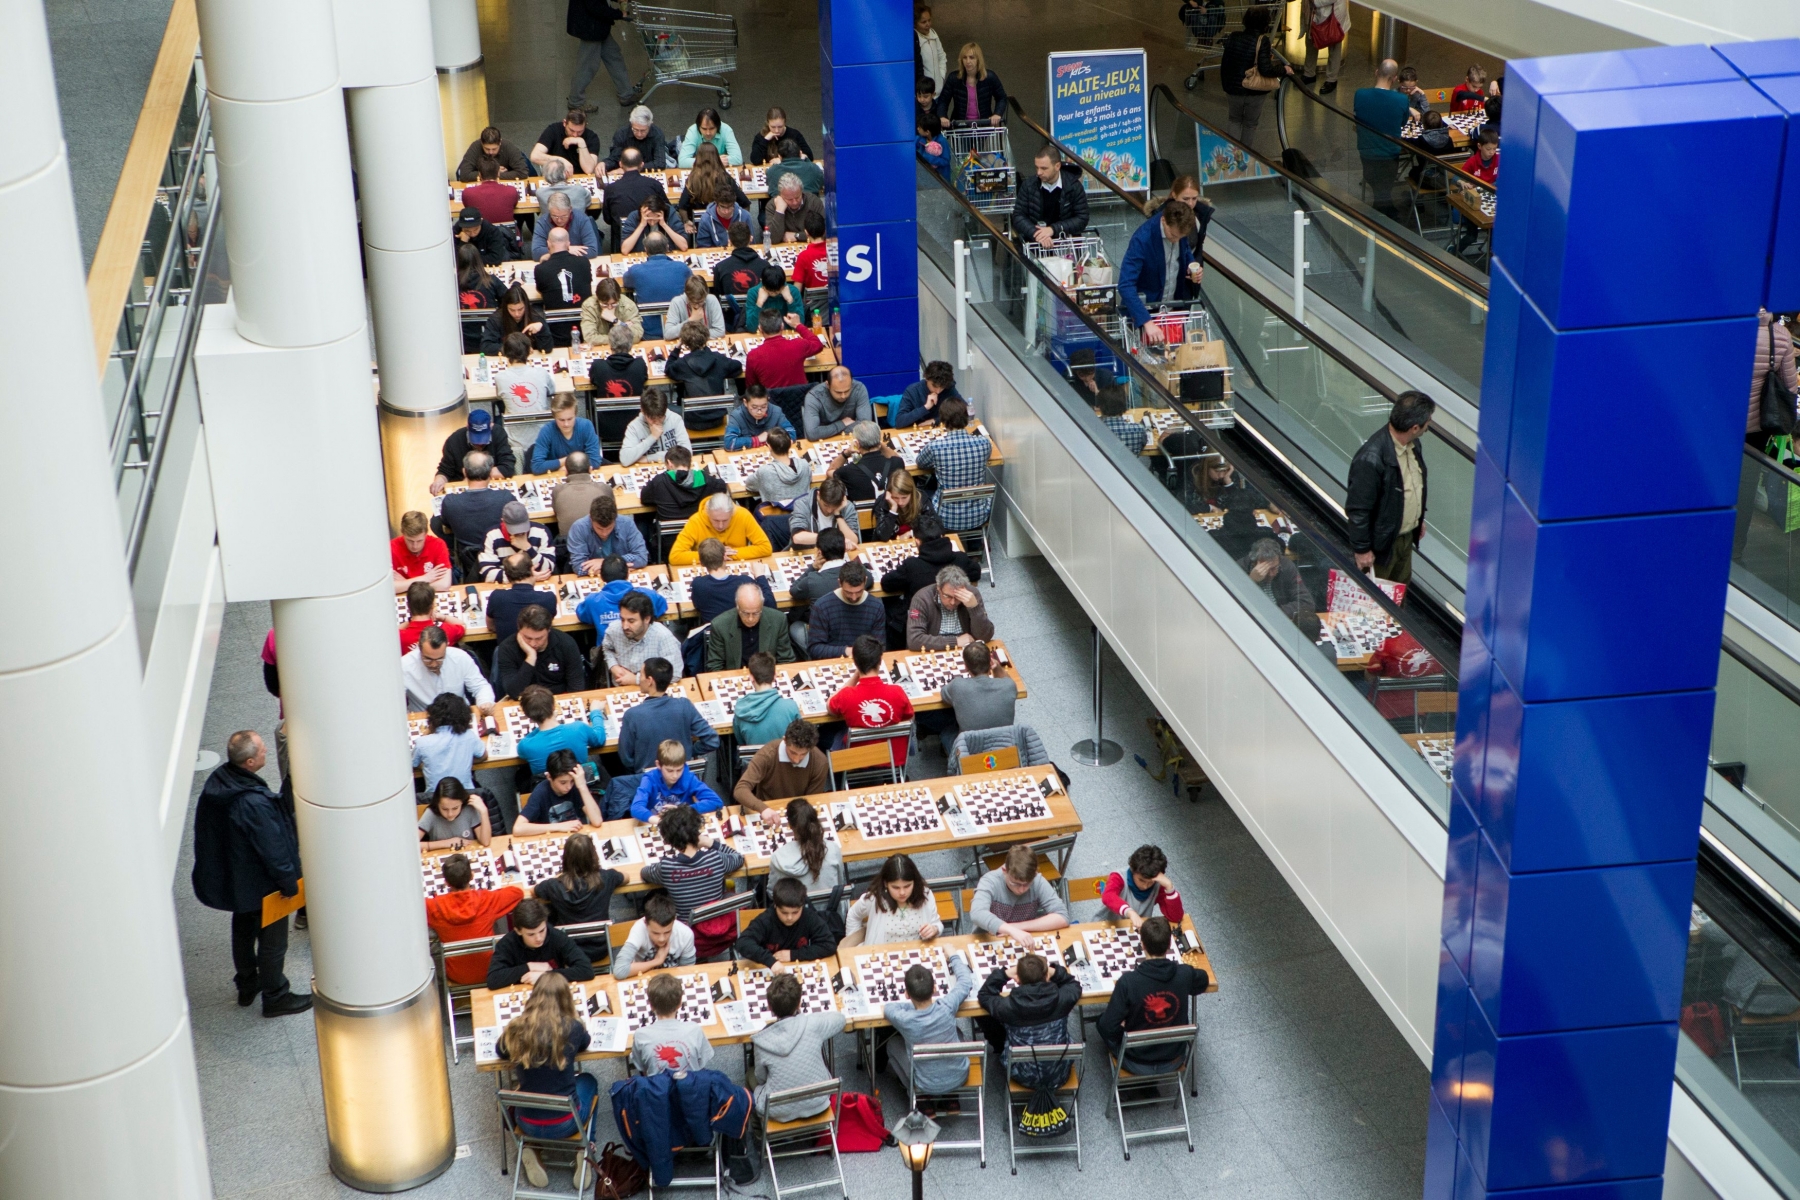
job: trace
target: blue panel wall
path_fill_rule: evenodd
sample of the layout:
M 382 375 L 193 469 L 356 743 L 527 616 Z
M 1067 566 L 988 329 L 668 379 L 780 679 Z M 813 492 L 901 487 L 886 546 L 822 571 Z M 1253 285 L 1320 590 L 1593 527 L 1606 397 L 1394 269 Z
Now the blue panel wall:
M 1800 121 L 1800 43 L 1672 47 L 1510 62 L 1472 519 L 1425 1181 L 1427 1200 L 1473 1200 L 1500 1195 L 1566 1200 L 1651 1200 L 1660 1195 L 1681 989 L 1757 309 L 1800 308 Z M 1734 186 L 1677 238 L 1667 236 L 1667 213 L 1691 210 L 1692 162 L 1726 165 Z
M 818 0 L 824 126 L 822 147 L 828 221 L 838 241 L 838 292 L 843 361 L 874 396 L 893 395 L 918 377 L 918 353 L 916 192 L 912 186 L 914 154 L 912 9 L 910 0 Z

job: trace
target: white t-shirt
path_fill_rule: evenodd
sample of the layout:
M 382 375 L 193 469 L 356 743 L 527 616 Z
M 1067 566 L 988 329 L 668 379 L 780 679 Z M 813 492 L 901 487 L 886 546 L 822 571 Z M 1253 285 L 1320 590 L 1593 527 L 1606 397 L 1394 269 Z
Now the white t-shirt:
M 552 385 L 550 373 L 542 367 L 531 365 L 509 365 L 495 374 L 494 383 L 498 395 L 503 400 L 506 416 L 547 416 L 550 412 Z
M 641 960 L 646 961 L 655 957 L 655 948 L 651 945 L 647 920 L 639 919 L 633 926 L 625 941 L 614 955 L 614 973 L 616 978 L 626 978 L 626 970 L 632 964 Z M 693 966 L 697 960 L 696 946 L 692 929 L 678 919 L 673 926 L 666 966 Z

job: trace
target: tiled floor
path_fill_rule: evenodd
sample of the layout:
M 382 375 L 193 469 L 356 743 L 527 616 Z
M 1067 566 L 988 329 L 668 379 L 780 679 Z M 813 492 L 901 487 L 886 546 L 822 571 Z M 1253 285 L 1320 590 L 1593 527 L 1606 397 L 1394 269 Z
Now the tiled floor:
M 1023 1162 L 1017 1179 L 1007 1174 L 1005 1125 L 990 1120 L 986 1170 L 965 1154 L 936 1158 L 926 1178 L 930 1193 L 948 1200 L 975 1185 L 992 1197 L 1087 1195 L 1099 1184 L 1200 1197 L 1362 1197 L 1383 1200 L 1417 1194 L 1421 1184 L 1427 1074 L 1222 800 L 1210 793 L 1193 805 L 1148 778 L 1129 755 L 1149 752 L 1147 701 L 1108 655 L 1106 733 L 1127 747 L 1125 762 L 1102 770 L 1074 765 L 1067 748 L 1090 733 L 1089 629 L 1079 607 L 1041 559 L 999 562 L 999 587 L 985 592 L 1000 633 L 1012 648 L 1031 691 L 1019 710 L 1073 778 L 1072 793 L 1084 824 L 1072 867 L 1081 876 L 1115 868 L 1143 840 L 1161 844 L 1220 976 L 1221 991 L 1202 1000 L 1197 1099 L 1191 1100 L 1196 1150 L 1189 1156 L 1179 1140 L 1139 1144 L 1124 1164 L 1110 1119 L 1104 1060 L 1090 1053 L 1082 1099 L 1084 1172 L 1073 1175 L 1065 1158 Z M 267 1020 L 232 1003 L 226 917 L 197 905 L 186 882 L 192 864 L 184 857 L 176 887 L 216 1195 L 222 1200 L 284 1200 L 352 1194 L 328 1176 L 312 1023 L 307 1017 Z M 269 620 L 264 605 L 238 605 L 228 610 L 209 706 L 205 745 L 218 750 L 229 731 L 248 726 L 273 735 L 276 705 L 262 690 L 257 653 Z M 418 1194 L 433 1197 L 505 1196 L 490 1077 L 477 1075 L 467 1058 L 451 1071 L 459 1140 L 472 1154 Z M 846 1156 L 852 1197 L 898 1196 L 906 1183 L 896 1155 Z M 302 988 L 310 973 L 308 934 L 294 934 L 288 974 Z M 846 1038 L 839 1054 L 848 1087 L 870 1090 Z M 944 854 L 923 863 L 928 874 L 955 866 Z M 879 1080 L 892 1120 L 896 1083 Z M 608 1085 L 620 1069 L 602 1064 L 595 1073 Z M 920 765 L 931 774 L 942 770 L 935 758 Z M 766 1177 L 747 1191 L 766 1195 Z

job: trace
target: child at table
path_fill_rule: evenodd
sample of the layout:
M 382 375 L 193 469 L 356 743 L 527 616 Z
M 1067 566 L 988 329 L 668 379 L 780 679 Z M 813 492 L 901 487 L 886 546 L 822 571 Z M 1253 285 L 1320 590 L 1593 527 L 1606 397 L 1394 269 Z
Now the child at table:
M 769 1094 L 831 1080 L 832 1070 L 826 1065 L 823 1048 L 846 1027 L 846 1018 L 835 1007 L 824 1013 L 799 1013 L 804 988 L 798 976 L 783 972 L 770 981 L 765 997 L 775 1022 L 753 1035 L 755 1078 L 754 1104 L 772 1121 L 791 1121 L 822 1115 L 830 1106 L 829 1096 L 769 1106 Z
M 724 952 L 736 939 L 737 915 L 729 912 L 696 924 L 691 916 L 695 908 L 724 898 L 727 878 L 742 868 L 744 859 L 735 849 L 715 841 L 704 828 L 702 815 L 693 807 L 682 804 L 663 810 L 658 824 L 661 836 L 673 851 L 657 862 L 644 865 L 640 876 L 645 883 L 666 888 L 682 919 L 692 924 L 697 955 L 704 960 Z
M 635 923 L 614 957 L 613 972 L 615 978 L 622 980 L 667 966 L 679 967 L 695 965 L 697 959 L 692 929 L 679 920 L 674 902 L 664 891 L 649 895 L 643 905 L 643 917 Z
M 520 705 L 523 712 L 537 727 L 517 742 L 517 755 L 524 760 L 531 776 L 540 777 L 545 770 L 549 756 L 557 750 L 565 749 L 574 753 L 579 763 L 587 763 L 592 751 L 604 747 L 606 738 L 604 712 L 598 704 L 592 706 L 586 721 L 564 722 L 559 718 L 557 698 L 546 686 L 534 684 L 520 692 Z
M 943 932 L 934 898 L 916 864 L 906 854 L 895 854 L 886 860 L 869 889 L 849 909 L 846 935 L 840 942 L 840 950 L 863 945 L 933 940 Z
M 576 1016 L 570 984 L 561 973 L 549 972 L 538 978 L 522 1012 L 508 1024 L 498 1041 L 497 1054 L 514 1065 L 519 1091 L 574 1097 L 580 1121 L 553 1110 L 514 1108 L 511 1113 L 523 1131 L 534 1137 L 561 1138 L 573 1136 L 584 1123 L 590 1144 L 598 1132 L 597 1105 L 599 1086 L 595 1077 L 579 1068 L 577 1056 L 589 1049 L 590 1037 L 585 1024 Z M 548 1179 L 534 1151 L 525 1149 L 524 1170 L 533 1187 L 544 1187 Z
M 496 923 L 526 898 L 523 889 L 511 885 L 492 889 L 474 888 L 472 867 L 466 855 L 458 853 L 444 857 L 441 867 L 448 892 L 425 900 L 428 927 L 444 944 L 490 937 L 496 932 Z M 446 957 L 445 972 L 452 983 L 481 984 L 485 979 L 492 955 L 483 953 Z
M 472 711 L 467 701 L 459 694 L 447 691 L 438 695 L 427 708 L 427 721 L 430 732 L 418 738 L 413 746 L 412 765 L 423 770 L 425 787 L 428 793 L 435 792 L 439 781 L 445 778 L 454 778 L 467 789 L 473 789 L 472 765 L 474 760 L 486 758 L 486 740 L 472 730 Z
M 422 850 L 454 849 L 461 850 L 473 840 L 484 846 L 490 845 L 491 823 L 485 803 L 478 795 L 472 795 L 457 778 L 447 776 L 440 780 L 418 824 Z
M 548 907 L 553 921 L 564 926 L 609 920 L 612 895 L 625 881 L 622 872 L 602 867 L 593 839 L 584 833 L 570 835 L 564 844 L 561 873 L 537 884 L 533 894 Z M 605 963 L 610 951 L 606 935 L 582 937 L 578 942 L 593 961 Z
M 714 812 L 723 807 L 723 800 L 687 767 L 687 752 L 681 743 L 672 739 L 666 739 L 657 744 L 657 770 L 644 772 L 631 805 L 631 815 L 640 822 L 648 822 L 667 809 L 689 807 L 700 813 Z
M 713 1060 L 713 1048 L 701 1026 L 678 1017 L 683 997 L 682 979 L 665 974 L 652 978 L 646 986 L 646 995 L 656 1019 L 653 1023 L 638 1030 L 632 1039 L 631 1062 L 637 1073 L 648 1076 L 670 1071 L 679 1074 L 708 1067 Z
M 1182 900 L 1166 873 L 1168 864 L 1165 853 L 1156 845 L 1144 844 L 1132 852 L 1125 872 L 1114 871 L 1106 878 L 1101 897 L 1104 907 L 1116 917 L 1128 919 L 1134 929 L 1141 929 L 1147 919 L 1158 913 L 1174 926 L 1180 926 L 1184 915 Z
M 753 684 L 752 691 L 738 699 L 733 710 L 733 736 L 739 746 L 760 746 L 781 737 L 790 724 L 801 717 L 798 705 L 792 698 L 782 695 L 775 686 L 776 662 L 772 654 L 759 650 L 748 659 L 747 668 Z M 703 554 L 707 546 L 702 543 Z
M 553 383 L 550 373 L 545 367 L 529 362 L 532 346 L 525 334 L 516 331 L 502 338 L 501 350 L 507 364 L 494 375 L 494 385 L 507 417 L 546 417 L 550 414 Z
M 829 957 L 836 952 L 837 939 L 823 916 L 808 904 L 806 887 L 797 879 L 783 877 L 771 889 L 770 906 L 752 921 L 735 943 L 736 956 L 769 967 L 792 962 L 816 960 Z

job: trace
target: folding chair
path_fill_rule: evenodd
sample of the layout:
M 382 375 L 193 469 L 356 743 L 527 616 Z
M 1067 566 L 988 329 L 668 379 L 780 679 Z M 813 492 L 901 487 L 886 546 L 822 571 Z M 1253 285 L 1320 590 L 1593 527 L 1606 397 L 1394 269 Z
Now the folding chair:
M 997 486 L 991 482 L 967 487 L 938 489 L 934 505 L 941 511 L 944 504 L 980 500 L 989 500 L 988 518 L 978 526 L 953 530 L 962 540 L 965 552 L 979 553 L 986 582 L 990 588 L 995 586 L 989 542 L 989 534 Z M 979 551 L 971 548 L 971 541 L 979 543 Z
M 979 1166 L 985 1169 L 985 1079 L 987 1044 L 983 1039 L 970 1042 L 918 1044 L 910 1048 L 907 1084 L 912 1106 L 916 1108 L 920 1099 L 953 1100 L 961 1104 L 973 1098 L 975 1110 L 973 1118 L 977 1123 L 977 1137 L 971 1140 L 946 1140 L 941 1138 L 933 1143 L 934 1152 L 973 1149 L 979 1153 Z M 962 1085 L 943 1091 L 921 1091 L 914 1080 L 920 1063 L 942 1062 L 949 1060 L 963 1060 L 968 1068 Z M 941 1126 L 948 1120 L 970 1119 L 967 1112 L 952 1114 L 940 1111 L 935 1118 Z
M 1017 746 L 1008 746 L 989 752 L 960 756 L 959 761 L 959 773 L 965 775 L 979 774 L 988 772 L 1014 769 L 1020 766 L 1020 755 Z
M 610 969 L 611 930 L 615 923 L 609 919 L 558 926 L 564 933 L 579 943 L 584 951 L 588 952 L 595 969 L 603 972 Z M 596 957 L 591 948 L 597 945 L 607 947 L 605 957 Z
M 431 937 L 431 952 L 435 962 L 440 991 L 445 1003 L 447 1023 L 452 1047 L 453 1063 L 460 1062 L 460 1048 L 466 1045 L 472 1048 L 474 1043 L 473 1018 L 468 999 L 473 991 L 486 986 L 485 980 L 473 983 L 458 983 L 451 980 L 447 970 L 447 960 L 492 952 L 500 939 L 498 935 L 443 944 L 434 933 Z M 471 1017 L 471 1033 L 465 1038 L 457 1032 L 458 1000 L 462 1001 L 461 1011 Z
M 926 885 L 937 901 L 940 919 L 947 924 L 954 923 L 954 932 L 960 934 L 967 910 L 963 898 L 966 887 L 966 877 L 958 875 L 926 879 Z M 945 912 L 946 905 L 950 908 L 949 914 Z
M 1747 1085 L 1800 1085 L 1800 1077 L 1747 1078 L 1742 1074 L 1741 1053 L 1775 1052 L 1800 1062 L 1800 1009 L 1790 1013 L 1763 1015 L 1748 1014 L 1737 1006 L 1728 1003 L 1725 1007 L 1732 1061 L 1734 1082 L 1741 1091 Z
M 551 331 L 553 344 L 560 347 L 566 347 L 571 344 L 572 334 L 580 330 L 580 307 L 549 309 L 544 310 L 545 323 Z
M 828 752 L 828 764 L 839 789 L 863 786 L 862 782 L 879 774 L 886 776 L 874 782 L 898 783 L 900 773 L 894 766 L 891 745 L 884 739 L 877 741 Z M 858 782 L 851 781 L 853 775 Z
M 734 787 L 737 779 L 742 777 L 754 755 L 763 748 L 761 743 L 754 745 L 736 745 L 733 761 L 734 773 L 731 783 Z
M 641 396 L 616 397 L 592 393 L 590 401 L 591 415 L 597 434 L 604 450 L 613 452 L 615 459 L 622 444 L 624 431 L 640 411 Z
M 1012 1062 L 1054 1063 L 1067 1057 L 1069 1064 L 1068 1076 L 1052 1091 L 1068 1104 L 1073 1126 L 1068 1142 L 1057 1141 L 1039 1145 L 1031 1144 L 1020 1146 L 1017 1131 L 1018 1118 L 1035 1090 L 1012 1080 L 1009 1066 L 1006 1072 L 1008 1095 L 1008 1132 L 1011 1173 L 1017 1175 L 1017 1158 L 1029 1156 L 1073 1153 L 1081 1171 L 1078 1094 L 1083 1046 L 1076 1044 L 1024 1045 L 1009 1047 Z
M 524 1185 L 523 1156 L 527 1148 L 535 1150 L 541 1163 L 553 1158 L 560 1166 L 561 1156 L 568 1156 L 575 1196 L 582 1196 L 587 1191 L 589 1133 L 592 1120 L 599 1107 L 598 1096 L 593 1108 L 586 1114 L 578 1112 L 574 1095 L 552 1095 L 501 1088 L 496 1092 L 503 1128 L 513 1141 L 513 1183 L 511 1195 L 516 1200 L 569 1200 L 570 1192 L 541 1190 Z M 578 1128 L 569 1136 L 557 1138 L 543 1137 L 531 1133 L 515 1119 L 515 1106 L 574 1117 Z
M 669 305 L 668 301 L 658 304 L 647 304 L 639 302 L 638 307 L 644 330 L 644 340 L 661 340 L 665 338 L 665 318 Z
M 690 397 L 683 400 L 683 419 L 694 453 L 722 449 L 727 415 L 738 399 L 734 392 L 725 394 Z
M 768 1093 L 764 1098 L 764 1112 L 759 1115 L 765 1155 L 775 1199 L 834 1187 L 847 1200 L 848 1194 L 836 1141 L 836 1114 L 841 1095 L 841 1080 L 834 1077 L 819 1083 Z M 818 1155 L 828 1149 L 834 1166 L 832 1176 L 815 1182 L 783 1186 L 778 1177 L 777 1160 Z M 823 1114 L 787 1121 L 776 1120 L 766 1115 L 767 1107 L 828 1097 L 830 1104 Z
M 1092 901 L 1097 901 L 1101 899 L 1107 876 L 1065 878 L 1065 890 L 1066 901 L 1071 904 Z
M 878 742 L 886 743 L 889 747 L 887 758 L 891 773 L 889 782 L 896 784 L 905 782 L 907 763 L 914 733 L 914 722 L 908 721 L 877 728 L 848 728 L 846 751 Z M 892 742 L 902 740 L 908 748 L 908 755 L 895 762 L 892 755 Z M 846 786 L 860 786 L 846 782 Z
M 683 519 L 675 521 L 657 521 L 657 538 L 656 561 L 666 562 L 668 552 L 674 540 L 676 540 L 687 522 Z
M 654 1200 L 659 1191 L 694 1190 L 711 1187 L 714 1192 L 715 1200 L 723 1200 L 723 1152 L 720 1138 L 714 1135 L 708 1147 L 676 1148 L 674 1153 L 678 1158 L 684 1154 L 691 1157 L 710 1153 L 712 1160 L 712 1171 L 710 1177 L 704 1174 L 690 1175 L 672 1175 L 669 1183 L 660 1188 L 647 1184 L 647 1197 Z
M 758 899 L 754 890 L 745 890 L 729 893 L 718 900 L 695 906 L 689 915 L 690 928 L 726 914 L 735 914 L 758 906 Z M 726 960 L 735 960 L 735 937 L 732 945 L 725 949 Z M 739 925 L 741 931 L 742 921 Z
M 1129 1162 L 1131 1142 L 1181 1134 L 1185 1138 L 1190 1154 L 1195 1149 L 1186 1105 L 1188 1076 L 1192 1068 L 1192 1046 L 1197 1033 L 1196 1025 L 1187 1025 L 1125 1033 L 1117 1057 L 1109 1052 L 1108 1059 L 1111 1068 L 1114 1114 L 1118 1122 L 1124 1157 Z M 1175 1082 L 1175 1099 L 1181 1111 L 1181 1123 L 1144 1130 L 1126 1130 L 1124 1115 L 1126 1109 L 1166 1103 L 1160 1095 L 1160 1085 Z M 1160 1069 L 1142 1071 L 1125 1070 L 1121 1061 L 1135 1049 L 1180 1044 L 1182 1054 Z

